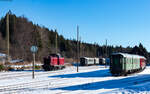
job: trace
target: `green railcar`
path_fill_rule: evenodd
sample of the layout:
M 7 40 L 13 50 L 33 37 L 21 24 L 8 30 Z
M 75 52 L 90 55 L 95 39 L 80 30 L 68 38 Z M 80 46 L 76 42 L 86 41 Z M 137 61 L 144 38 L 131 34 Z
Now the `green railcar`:
M 115 74 L 120 75 L 124 75 L 135 72 L 141 70 L 141 64 L 140 59 L 146 59 L 142 56 L 136 55 L 127 54 L 123 53 L 115 53 L 111 55 L 110 71 L 113 75 Z

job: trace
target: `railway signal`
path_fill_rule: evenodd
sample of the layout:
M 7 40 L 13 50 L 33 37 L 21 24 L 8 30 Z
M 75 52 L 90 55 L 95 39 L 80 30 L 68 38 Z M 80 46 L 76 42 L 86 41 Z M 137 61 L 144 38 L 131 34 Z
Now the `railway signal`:
M 35 76 L 34 74 L 35 68 L 35 54 L 38 50 L 38 47 L 36 46 L 31 46 L 31 48 L 30 49 L 33 54 L 33 58 L 32 69 L 32 77 L 34 80 Z

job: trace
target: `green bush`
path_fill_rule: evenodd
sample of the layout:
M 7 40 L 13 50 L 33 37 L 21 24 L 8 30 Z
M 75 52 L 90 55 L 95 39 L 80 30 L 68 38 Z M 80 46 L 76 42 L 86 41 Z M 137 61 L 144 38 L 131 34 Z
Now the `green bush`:
M 4 65 L 0 65 L 0 71 L 5 70 L 5 69 Z
M 35 70 L 37 70 L 41 69 L 41 66 L 35 65 Z

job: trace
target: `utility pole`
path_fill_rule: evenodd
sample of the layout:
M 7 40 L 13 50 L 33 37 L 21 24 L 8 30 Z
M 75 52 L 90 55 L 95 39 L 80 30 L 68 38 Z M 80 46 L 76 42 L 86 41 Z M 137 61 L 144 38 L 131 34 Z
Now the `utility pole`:
M 105 52 L 106 56 L 105 63 L 105 67 L 107 67 L 107 59 L 106 61 L 107 57 L 107 38 L 106 41 L 106 54 Z
M 77 73 L 79 69 L 79 67 L 78 69 L 79 65 L 79 26 L 77 24 Z
M 81 41 L 81 37 L 80 35 L 79 44 L 79 57 L 82 56 L 82 45 Z
M 95 41 L 94 46 L 95 51 L 94 49 L 95 53 L 94 51 L 95 54 L 95 57 L 97 57 L 97 51 L 96 53 L 97 49 L 96 45 L 97 46 Z
M 57 34 L 56 32 L 56 37 L 55 41 L 56 45 L 55 43 L 56 49 L 55 50 L 57 55 Z
M 6 26 L 7 38 L 7 62 L 9 62 L 9 13 L 7 13 L 6 16 Z

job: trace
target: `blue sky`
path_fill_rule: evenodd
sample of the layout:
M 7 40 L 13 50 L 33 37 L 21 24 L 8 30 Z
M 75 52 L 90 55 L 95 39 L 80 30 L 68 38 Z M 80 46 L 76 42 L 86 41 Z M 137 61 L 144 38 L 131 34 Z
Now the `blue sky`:
M 16 0 L 8 1 L 0 0 L 0 17 L 4 16 L 8 11 L 9 10 L 10 10 L 15 14 L 18 16 L 22 16 L 23 15 L 35 23 L 49 28 L 50 29 L 57 29 L 59 33 L 63 35 L 67 38 L 71 39 L 76 38 L 76 26 L 79 25 L 80 30 L 80 34 L 82 41 L 92 43 L 96 42 L 97 43 L 101 45 L 105 45 L 105 39 L 107 39 L 109 45 L 121 45 L 125 47 L 127 46 L 131 46 L 132 47 L 139 44 L 140 42 L 146 47 L 149 52 L 150 50 L 150 37 L 149 39 L 150 33 L 150 0 Z

